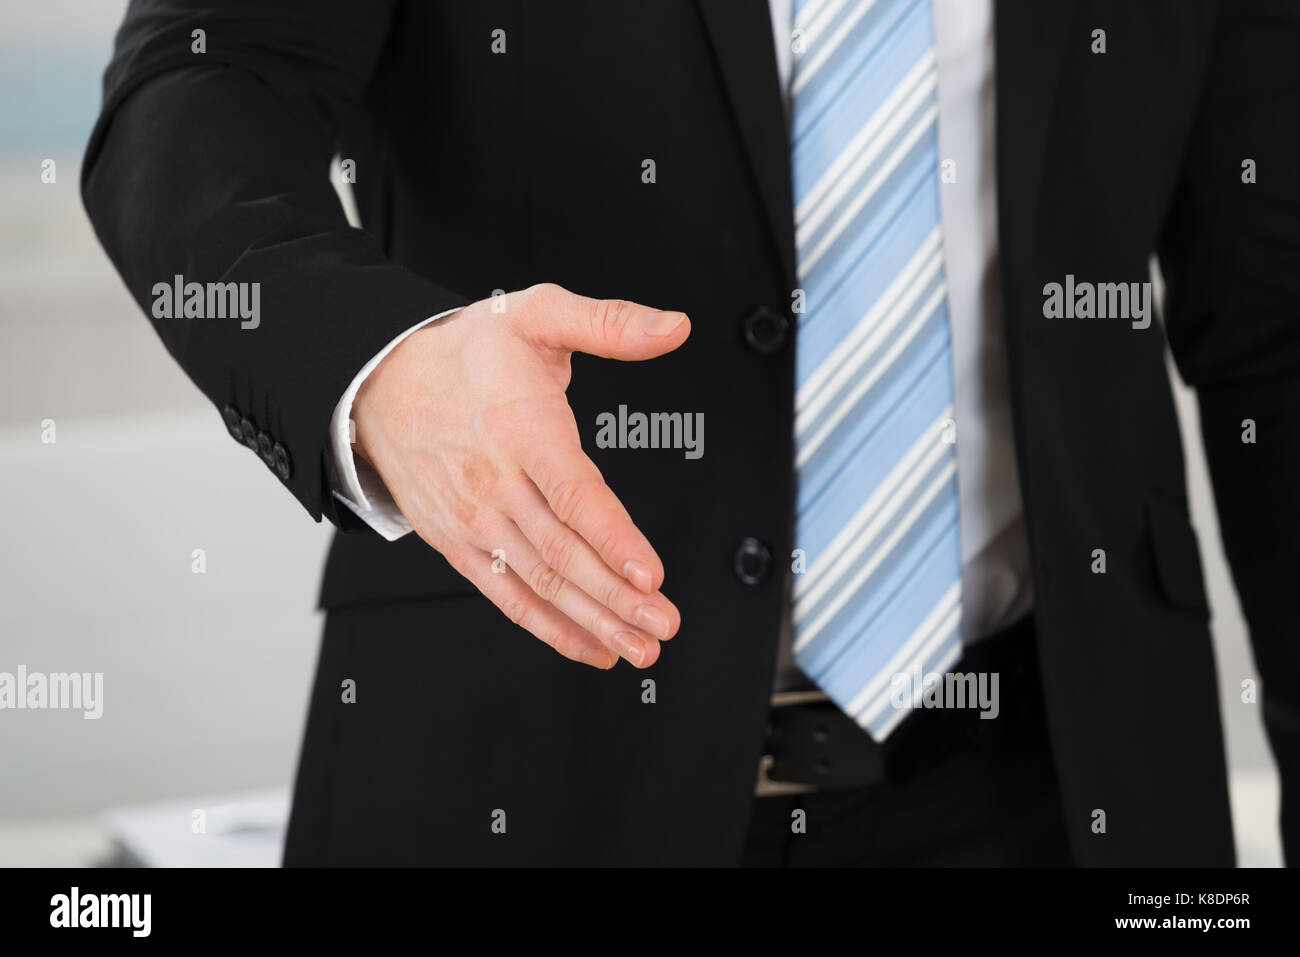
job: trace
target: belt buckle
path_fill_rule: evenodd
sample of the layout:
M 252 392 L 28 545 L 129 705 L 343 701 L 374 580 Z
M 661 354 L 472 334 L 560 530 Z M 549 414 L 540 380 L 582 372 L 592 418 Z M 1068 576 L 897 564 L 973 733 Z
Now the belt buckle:
M 770 770 L 774 762 L 774 757 L 770 754 L 764 754 L 760 759 L 755 790 L 755 797 L 765 797 L 782 796 L 812 792 L 818 790 L 815 785 L 802 784 L 790 782 L 777 781 L 770 778 Z
M 883 754 L 879 746 L 821 691 L 808 691 L 773 695 L 764 753 L 758 769 L 757 796 L 796 794 L 831 788 L 867 788 L 880 783 L 884 777 Z
M 760 759 L 755 790 L 755 797 L 780 796 L 813 792 L 818 789 L 816 785 L 775 780 L 771 778 L 770 773 L 776 757 L 769 753 L 764 753 Z M 817 690 L 808 691 L 774 692 L 770 699 L 770 706 L 773 710 L 800 704 L 830 700 L 825 693 Z

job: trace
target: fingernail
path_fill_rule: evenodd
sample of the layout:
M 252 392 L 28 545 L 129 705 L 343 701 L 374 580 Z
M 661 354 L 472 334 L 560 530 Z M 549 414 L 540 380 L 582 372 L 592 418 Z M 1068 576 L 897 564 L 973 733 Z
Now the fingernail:
M 589 649 L 583 652 L 582 657 L 583 662 L 587 664 L 602 670 L 607 670 L 611 665 L 609 653 L 603 649 Z
M 613 641 L 622 656 L 629 660 L 633 664 L 639 667 L 644 659 L 644 650 L 640 641 L 636 636 L 626 632 L 620 632 L 614 636 Z
M 635 622 L 638 626 L 662 640 L 667 638 L 669 631 L 669 620 L 660 610 L 650 606 L 640 606 L 635 613 Z
M 643 319 L 643 331 L 648 335 L 656 337 L 665 337 L 671 334 L 681 323 L 685 317 L 682 313 L 657 311 L 649 314 Z
M 653 589 L 652 577 L 647 567 L 643 564 L 635 560 L 630 560 L 624 565 L 623 576 L 627 579 L 637 588 L 646 593 L 650 593 Z

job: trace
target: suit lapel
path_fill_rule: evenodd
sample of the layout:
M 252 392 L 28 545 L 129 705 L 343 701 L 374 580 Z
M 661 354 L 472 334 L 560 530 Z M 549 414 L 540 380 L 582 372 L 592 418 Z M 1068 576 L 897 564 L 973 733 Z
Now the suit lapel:
M 1035 238 L 1041 199 L 1047 144 L 1056 116 L 1055 103 L 1076 0 L 995 0 L 995 36 L 997 181 L 1000 251 L 1009 306 L 1013 291 L 1026 286 L 1021 280 L 1037 246 Z M 1087 43 L 1088 34 L 1079 31 L 1074 42 Z
M 765 0 L 697 0 L 753 175 L 790 286 L 795 278 L 794 230 L 789 140 L 781 98 L 769 9 Z
M 995 0 L 996 146 L 998 229 L 998 249 L 1017 465 L 1026 520 L 1032 528 L 1042 513 L 1035 510 L 1037 498 L 1031 477 L 1027 417 L 1031 399 L 1026 393 L 1025 358 L 1023 348 L 1031 317 L 1042 308 L 1039 293 L 1042 281 L 1038 264 L 1042 252 L 1038 232 L 1047 144 L 1055 122 L 1057 92 L 1074 12 L 1074 0 Z M 1034 561 L 1034 575 L 1042 575 L 1041 561 Z M 1087 38 L 1080 32 L 1076 42 L 1085 42 Z

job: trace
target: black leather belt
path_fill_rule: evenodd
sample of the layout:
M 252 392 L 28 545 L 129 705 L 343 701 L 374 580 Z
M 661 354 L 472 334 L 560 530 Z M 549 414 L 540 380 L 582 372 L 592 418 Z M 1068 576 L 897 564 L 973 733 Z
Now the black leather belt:
M 997 718 L 980 718 L 980 708 L 915 708 L 880 745 L 854 721 L 820 692 L 782 694 L 773 698 L 756 792 L 760 796 L 833 788 L 872 788 L 889 781 L 897 785 L 971 747 L 998 747 L 1028 729 L 1041 734 L 1042 700 L 1037 674 L 1033 624 L 1031 614 L 1012 626 L 971 646 L 945 673 L 998 675 Z

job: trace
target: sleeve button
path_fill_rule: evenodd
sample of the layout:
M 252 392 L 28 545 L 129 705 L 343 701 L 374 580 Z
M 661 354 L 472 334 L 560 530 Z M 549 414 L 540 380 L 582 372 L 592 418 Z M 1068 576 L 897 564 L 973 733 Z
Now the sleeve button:
M 274 444 L 272 452 L 275 472 L 281 479 L 287 481 L 290 477 L 292 473 L 291 461 L 288 453 L 284 446 L 278 442 Z
M 243 442 L 243 437 L 241 427 L 241 413 L 233 406 L 228 404 L 223 408 L 222 413 L 224 421 L 230 434 L 238 441 Z
M 264 431 L 259 431 L 257 435 L 257 451 L 265 463 L 270 467 L 274 468 L 275 464 L 273 446 L 270 436 Z

